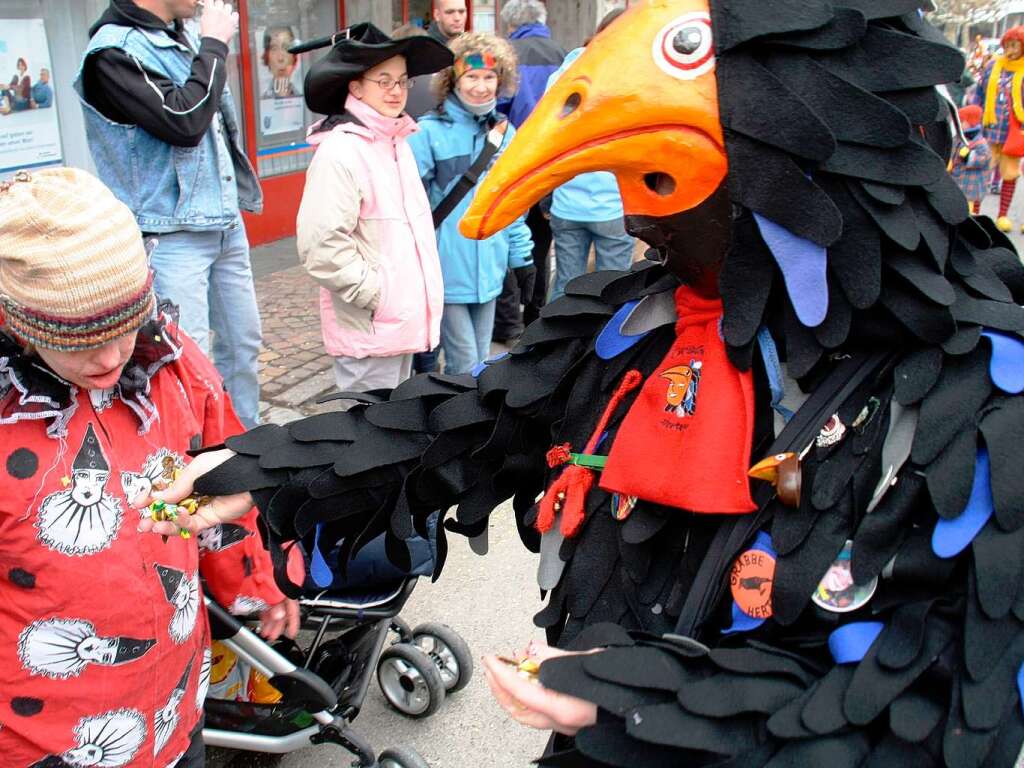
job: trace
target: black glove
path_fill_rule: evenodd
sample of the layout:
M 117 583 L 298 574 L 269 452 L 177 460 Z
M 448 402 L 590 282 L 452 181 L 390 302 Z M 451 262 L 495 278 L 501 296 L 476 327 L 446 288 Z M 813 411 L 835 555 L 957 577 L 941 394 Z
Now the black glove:
M 536 267 L 531 263 L 530 265 L 516 268 L 512 270 L 516 282 L 519 288 L 520 296 L 520 300 L 523 305 L 529 305 L 533 296 L 537 273 Z

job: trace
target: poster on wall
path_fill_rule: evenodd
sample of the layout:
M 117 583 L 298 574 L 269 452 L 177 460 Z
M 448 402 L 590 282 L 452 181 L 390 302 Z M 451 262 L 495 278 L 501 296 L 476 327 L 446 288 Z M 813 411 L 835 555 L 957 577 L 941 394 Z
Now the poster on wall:
M 49 48 L 43 19 L 0 19 L 0 174 L 6 174 L 18 169 L 58 164 L 62 161 L 61 141 L 54 92 Z
M 302 91 L 303 76 L 301 62 L 298 56 L 288 53 L 287 49 L 297 42 L 295 26 L 286 24 L 255 28 L 254 33 L 255 50 L 257 54 L 257 84 L 259 99 L 259 129 L 263 137 L 300 130 L 304 127 L 304 103 Z

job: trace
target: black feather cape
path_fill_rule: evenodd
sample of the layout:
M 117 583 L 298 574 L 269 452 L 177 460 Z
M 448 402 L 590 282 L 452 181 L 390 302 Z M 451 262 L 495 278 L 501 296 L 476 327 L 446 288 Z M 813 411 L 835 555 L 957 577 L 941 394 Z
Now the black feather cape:
M 403 541 L 442 511 L 436 574 L 444 567 L 445 531 L 484 536 L 492 509 L 511 497 L 522 540 L 541 557 L 548 604 L 535 618 L 556 645 L 607 650 L 545 663 L 543 684 L 598 703 L 600 722 L 554 748 L 540 764 L 562 766 L 1013 766 L 1024 739 L 1018 676 L 1024 656 L 1024 475 L 1017 452 L 1024 443 L 1024 403 L 995 371 L 1024 329 L 1024 270 L 1008 241 L 986 219 L 972 219 L 941 158 L 924 138 L 948 113 L 933 86 L 959 78 L 962 61 L 919 17 L 915 0 L 721 0 L 713 5 L 722 114 L 730 162 L 728 190 L 735 204 L 733 242 L 722 273 L 726 339 L 734 365 L 754 370 L 758 396 L 754 459 L 767 455 L 776 437 L 756 333 L 766 326 L 779 344 L 788 373 L 811 399 L 796 415 L 803 487 L 799 509 L 789 508 L 757 486 L 762 510 L 743 517 L 690 514 L 641 502 L 623 523 L 613 518 L 606 493 L 591 491 L 583 531 L 571 541 L 534 531 L 535 501 L 553 477 L 544 458 L 550 446 L 567 442 L 579 451 L 625 370 L 652 373 L 672 343 L 672 324 L 653 330 L 639 344 L 607 361 L 595 354 L 595 339 L 622 303 L 673 290 L 679 281 L 660 266 L 580 277 L 528 330 L 512 354 L 474 377 L 418 376 L 392 391 L 366 392 L 352 410 L 256 429 L 227 443 L 239 455 L 199 480 L 202 493 L 254 492 L 269 546 L 280 563 L 282 542 L 300 539 L 309 547 L 318 524 L 321 542 L 344 540 L 346 556 L 382 532 L 397 564 L 409 558 Z M 757 212 L 828 249 L 829 314 L 818 328 L 801 326 L 751 212 Z M 729 568 L 760 532 L 770 534 L 777 556 L 771 618 L 753 631 L 723 634 L 730 620 Z M 856 583 L 879 582 L 872 600 L 852 613 L 827 612 L 810 600 L 820 579 L 849 540 Z M 938 521 L 959 521 L 987 468 L 993 513 L 959 555 L 939 558 L 931 537 Z M 859 660 L 837 665 L 827 643 L 834 630 L 858 622 L 877 622 L 881 632 Z M 849 428 L 839 443 L 816 445 L 814 438 L 834 413 Z

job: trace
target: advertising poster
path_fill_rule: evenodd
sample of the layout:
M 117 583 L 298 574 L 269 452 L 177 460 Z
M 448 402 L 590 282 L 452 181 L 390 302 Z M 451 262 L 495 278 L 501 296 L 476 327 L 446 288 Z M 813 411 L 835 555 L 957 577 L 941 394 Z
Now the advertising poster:
M 43 19 L 0 19 L 0 174 L 10 173 L 16 169 L 58 164 L 63 160 L 48 43 Z
M 286 50 L 297 42 L 294 25 L 283 24 L 254 29 L 254 52 L 257 62 L 257 80 L 259 111 L 259 128 L 261 135 L 267 136 L 301 130 L 304 126 L 304 103 L 302 91 L 303 75 L 300 59 Z

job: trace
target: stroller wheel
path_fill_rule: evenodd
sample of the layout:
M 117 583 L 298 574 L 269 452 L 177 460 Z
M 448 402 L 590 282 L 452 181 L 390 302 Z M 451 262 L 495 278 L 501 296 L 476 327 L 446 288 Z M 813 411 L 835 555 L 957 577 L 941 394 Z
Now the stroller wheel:
M 471 651 L 465 640 L 456 632 L 445 624 L 434 622 L 427 622 L 417 626 L 412 630 L 413 643 L 430 656 L 439 669 L 447 692 L 455 692 L 463 689 L 471 681 L 474 665 Z
M 383 650 L 377 665 L 377 678 L 382 691 L 389 704 L 403 714 L 413 718 L 423 718 L 432 714 L 439 708 L 445 697 L 445 686 L 440 671 L 430 656 L 416 646 L 400 643 Z
M 429 764 L 413 749 L 405 747 L 386 749 L 379 754 L 377 764 L 379 768 L 430 768 Z
M 391 619 L 390 627 L 390 631 L 398 635 L 398 640 L 395 642 L 411 642 L 412 638 L 412 633 L 408 623 L 403 620 L 400 617 L 396 616 Z

